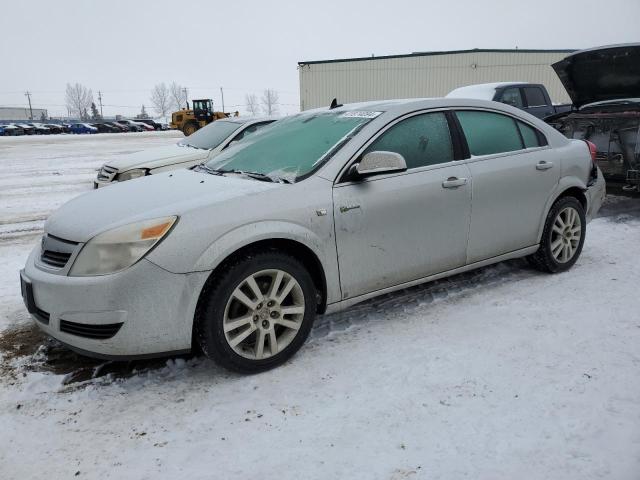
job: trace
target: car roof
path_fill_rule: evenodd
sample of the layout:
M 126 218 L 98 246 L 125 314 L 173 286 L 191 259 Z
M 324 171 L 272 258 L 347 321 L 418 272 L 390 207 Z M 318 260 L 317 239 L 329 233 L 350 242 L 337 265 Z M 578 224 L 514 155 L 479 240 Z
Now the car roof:
M 518 85 L 529 84 L 529 82 L 493 82 L 491 83 L 475 84 L 459 87 L 449 92 L 446 96 L 446 98 L 466 98 L 470 97 L 475 98 L 482 98 L 487 100 L 491 100 L 495 94 L 495 91 L 500 88 Z
M 272 117 L 229 117 L 220 119 L 215 121 L 219 121 L 235 123 L 242 125 L 242 124 L 257 123 L 271 121 L 276 121 L 281 117 L 276 117 L 270 116 Z
M 515 108 L 502 103 L 487 100 L 472 98 L 435 97 L 433 98 L 422 98 L 400 99 L 362 102 L 346 104 L 336 108 L 332 111 L 339 112 L 362 111 L 379 111 L 385 113 L 385 116 L 393 116 L 413 111 L 426 109 L 441 108 L 469 107 L 488 108 L 495 110 L 500 110 L 510 114 L 521 116 L 523 112 Z M 328 107 L 324 107 L 302 112 L 303 114 L 310 113 L 319 113 L 323 111 L 328 111 Z

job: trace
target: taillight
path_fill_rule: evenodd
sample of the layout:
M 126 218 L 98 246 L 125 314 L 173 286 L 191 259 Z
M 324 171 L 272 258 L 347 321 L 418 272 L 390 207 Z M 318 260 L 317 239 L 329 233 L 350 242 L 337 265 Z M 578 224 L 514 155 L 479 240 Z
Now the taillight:
M 594 184 L 597 179 L 598 175 L 598 169 L 596 160 L 597 156 L 597 149 L 596 145 L 592 142 L 585 140 L 588 146 L 591 156 L 592 162 L 592 166 L 590 174 L 590 179 L 588 185 Z
M 594 164 L 595 166 L 596 162 L 597 152 L 597 148 L 595 144 L 587 140 L 584 141 L 587 143 L 591 155 L 592 161 Z

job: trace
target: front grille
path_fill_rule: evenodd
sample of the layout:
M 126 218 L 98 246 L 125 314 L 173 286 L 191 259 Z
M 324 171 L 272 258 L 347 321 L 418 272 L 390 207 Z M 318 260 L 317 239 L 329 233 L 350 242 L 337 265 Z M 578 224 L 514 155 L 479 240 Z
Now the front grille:
M 41 262 L 47 265 L 60 269 L 65 267 L 76 248 L 79 243 L 66 240 L 47 234 L 42 238 Z
M 114 178 L 118 172 L 118 169 L 116 168 L 105 165 L 99 171 L 97 177 L 99 181 L 102 181 L 111 182 Z
M 60 331 L 77 336 L 94 339 L 108 339 L 113 337 L 119 330 L 124 323 L 106 324 L 100 325 L 76 323 L 64 320 L 60 320 Z
M 63 268 L 69 260 L 71 253 L 65 253 L 50 251 L 43 251 L 41 258 L 42 262 L 47 264 L 59 268 Z

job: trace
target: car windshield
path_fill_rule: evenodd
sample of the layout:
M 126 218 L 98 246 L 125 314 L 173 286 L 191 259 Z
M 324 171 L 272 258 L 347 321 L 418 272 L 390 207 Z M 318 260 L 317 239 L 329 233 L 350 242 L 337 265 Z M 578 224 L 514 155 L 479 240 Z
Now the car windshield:
M 242 127 L 243 123 L 220 120 L 217 120 L 208 125 L 182 140 L 177 144 L 203 149 L 211 149 L 215 148 L 219 145 L 232 133 Z
M 218 156 L 206 163 L 207 170 L 255 173 L 266 176 L 276 181 L 281 180 L 293 182 L 305 177 L 317 169 L 345 144 L 367 123 L 382 112 L 358 111 L 344 112 L 323 111 L 295 115 L 278 121 L 255 133 L 247 139 L 234 145 Z

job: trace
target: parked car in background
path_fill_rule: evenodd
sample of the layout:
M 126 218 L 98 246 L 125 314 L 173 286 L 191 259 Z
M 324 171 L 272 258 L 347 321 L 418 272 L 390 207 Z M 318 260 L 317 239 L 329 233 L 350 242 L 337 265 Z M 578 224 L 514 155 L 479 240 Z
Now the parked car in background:
M 161 122 L 160 127 L 161 125 L 160 130 L 167 131 L 165 130 L 170 130 L 170 126 L 166 123 L 162 123 Z
M 95 127 L 87 123 L 73 123 L 70 128 L 71 133 L 78 134 L 93 134 L 98 133 L 98 129 Z
M 499 82 L 497 83 L 476 84 L 458 88 L 451 91 L 446 97 L 449 98 L 467 98 L 491 100 L 507 104 L 525 111 L 539 118 L 543 118 L 558 113 L 571 110 L 571 104 L 554 105 L 551 100 L 545 86 L 541 84 L 537 84 L 522 82 Z
M 16 125 L 11 124 L 7 124 L 5 125 L 0 125 L 0 134 L 4 136 L 15 136 L 24 135 L 24 130 Z
M 146 123 L 145 122 L 135 121 L 135 123 L 143 128 L 143 130 L 148 131 L 155 131 L 155 129 L 153 126 Z
M 640 44 L 628 44 L 594 48 L 573 53 L 552 66 L 565 87 L 575 106 L 575 111 L 561 113 L 544 119 L 569 138 L 588 140 L 594 144 L 597 162 L 608 182 L 621 185 L 624 190 L 640 192 Z
M 59 124 L 44 124 L 44 126 L 48 128 L 52 134 L 58 134 L 65 133 L 65 130 L 63 125 Z
M 51 130 L 43 124 L 41 123 L 29 123 L 28 125 L 34 128 L 35 130 L 35 134 L 42 135 L 47 135 L 51 133 Z
M 237 117 L 228 119 L 215 121 L 174 145 L 154 148 L 126 155 L 122 155 L 102 166 L 94 183 L 94 188 L 102 187 L 107 185 L 161 172 L 182 168 L 189 168 L 214 157 L 232 144 L 253 133 L 276 120 L 272 118 L 248 118 Z
M 129 132 L 130 130 L 128 126 L 121 124 L 118 123 L 114 121 L 115 122 L 104 122 L 105 125 L 111 126 L 115 128 L 120 132 Z
M 130 120 L 118 120 L 116 123 L 127 126 L 129 129 L 129 131 L 135 132 L 139 132 L 147 130 L 144 128 L 139 124 Z
M 119 133 L 120 131 L 119 129 L 114 126 L 110 125 L 106 123 L 95 123 L 91 125 L 94 126 L 98 131 L 98 133 Z
M 36 129 L 32 126 L 25 123 L 19 123 L 14 125 L 22 129 L 25 135 L 32 135 L 36 134 Z
M 40 330 L 83 353 L 110 358 L 126 358 L 189 351 L 195 344 L 223 367 L 243 372 L 259 372 L 283 363 L 302 346 L 318 313 L 333 312 L 384 293 L 513 258 L 528 256 L 535 267 L 548 272 L 567 271 L 577 260 L 584 244 L 587 222 L 598 212 L 606 189 L 586 141 L 568 139 L 543 121 L 508 105 L 478 100 L 421 99 L 371 102 L 307 111 L 287 117 L 235 144 L 201 166 L 163 173 L 101 189 L 76 197 L 51 215 L 20 276 L 25 303 Z M 572 277 L 563 277 L 570 295 Z
M 143 123 L 153 127 L 154 130 L 161 130 L 161 124 L 156 122 L 152 119 L 135 119 L 135 121 L 139 123 Z

